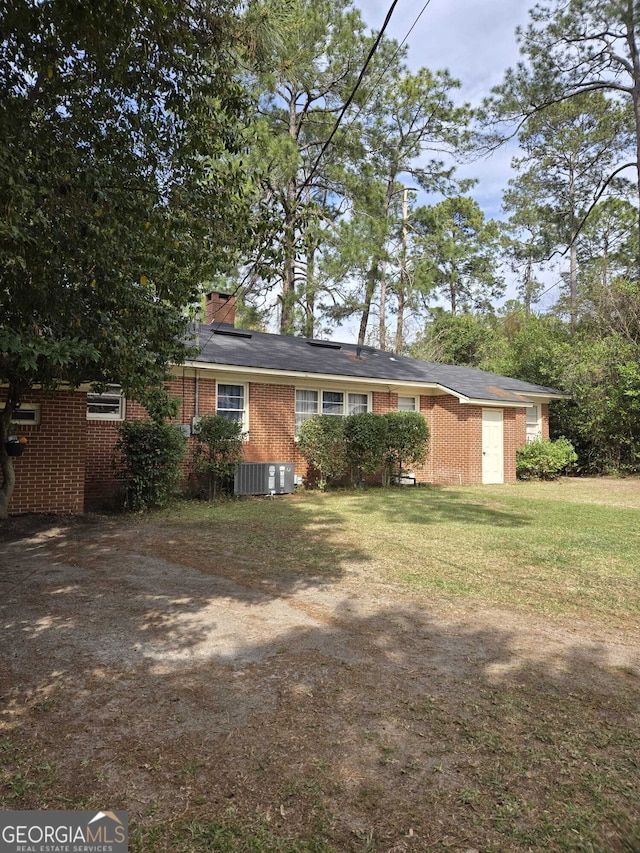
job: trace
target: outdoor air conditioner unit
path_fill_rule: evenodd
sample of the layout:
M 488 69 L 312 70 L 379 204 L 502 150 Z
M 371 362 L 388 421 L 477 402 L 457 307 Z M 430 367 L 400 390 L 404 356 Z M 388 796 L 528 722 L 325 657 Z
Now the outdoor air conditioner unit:
M 239 495 L 272 495 L 293 493 L 295 489 L 295 470 L 294 463 L 270 462 L 268 463 L 241 463 L 237 468 L 234 479 L 234 494 Z

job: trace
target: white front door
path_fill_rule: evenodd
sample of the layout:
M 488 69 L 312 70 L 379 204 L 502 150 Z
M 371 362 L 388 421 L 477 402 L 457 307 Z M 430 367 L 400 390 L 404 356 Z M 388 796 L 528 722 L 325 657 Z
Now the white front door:
M 503 413 L 502 409 L 482 409 L 482 484 L 502 484 L 504 480 L 504 452 Z

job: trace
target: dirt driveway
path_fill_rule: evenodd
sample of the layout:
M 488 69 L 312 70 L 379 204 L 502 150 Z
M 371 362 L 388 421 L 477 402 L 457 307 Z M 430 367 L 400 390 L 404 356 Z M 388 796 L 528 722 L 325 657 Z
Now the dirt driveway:
M 317 843 L 339 851 L 564 850 L 557 839 L 577 821 L 577 832 L 600 840 L 593 850 L 618 849 L 629 833 L 629 786 L 638 783 L 638 764 L 629 749 L 640 728 L 640 644 L 637 634 L 578 624 L 568 627 L 537 617 L 441 601 L 411 600 L 403 590 L 371 582 L 355 560 L 338 579 L 307 586 L 252 581 L 250 568 L 228 560 L 212 538 L 208 560 L 180 539 L 180 529 L 101 518 L 66 521 L 28 518 L 11 521 L 0 543 L 0 703 L 4 761 L 0 800 L 4 807 L 126 808 L 139 831 L 139 850 L 219 849 L 179 846 L 183 824 L 215 820 L 245 827 L 266 827 L 274 838 Z M 592 769 L 605 764 L 610 781 L 606 791 Z

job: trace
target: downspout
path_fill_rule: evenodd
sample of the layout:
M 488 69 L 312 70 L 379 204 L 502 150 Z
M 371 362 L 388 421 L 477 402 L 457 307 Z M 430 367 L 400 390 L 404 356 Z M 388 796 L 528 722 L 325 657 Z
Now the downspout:
M 196 367 L 194 377 L 194 417 L 197 417 L 199 412 L 199 373 Z

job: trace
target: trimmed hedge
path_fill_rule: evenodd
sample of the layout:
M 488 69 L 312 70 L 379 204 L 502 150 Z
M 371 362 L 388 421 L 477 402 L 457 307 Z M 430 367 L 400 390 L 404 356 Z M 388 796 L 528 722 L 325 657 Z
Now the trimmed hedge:
M 359 413 L 345 418 L 323 415 L 311 417 L 302 423 L 299 433 L 299 449 L 309 464 L 320 473 L 319 488 L 324 489 L 332 482 L 340 481 L 350 468 L 353 483 L 361 483 L 365 475 L 382 471 L 383 485 L 388 485 L 401 476 L 404 465 L 419 464 L 425 460 L 429 444 L 429 429 L 423 416 L 416 412 L 392 412 L 382 415 L 371 413 Z

